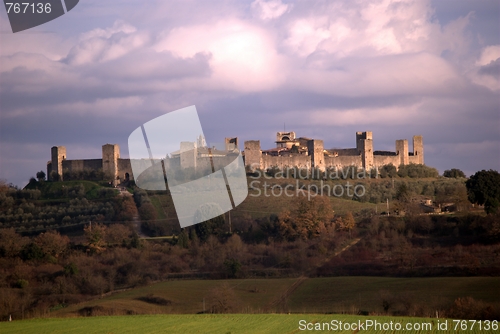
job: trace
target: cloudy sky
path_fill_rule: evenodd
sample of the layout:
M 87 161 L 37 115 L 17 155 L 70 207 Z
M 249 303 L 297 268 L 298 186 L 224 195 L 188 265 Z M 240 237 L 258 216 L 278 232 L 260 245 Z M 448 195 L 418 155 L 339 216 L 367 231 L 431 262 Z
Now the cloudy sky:
M 241 140 L 260 139 L 264 149 L 273 147 L 276 133 L 284 128 L 301 136 L 323 139 L 326 147 L 354 147 L 356 131 L 373 131 L 375 150 L 394 150 L 394 141 L 420 134 L 424 136 L 426 164 L 440 169 L 461 168 L 468 175 L 482 169 L 500 169 L 500 6 L 498 0 L 462 1 L 451 0 L 295 1 L 279 0 L 231 1 L 227 0 L 197 1 L 81 0 L 77 7 L 62 17 L 32 29 L 12 34 L 5 9 L 0 10 L 0 177 L 21 187 L 39 170 L 45 170 L 52 145 L 65 145 L 69 159 L 100 158 L 103 143 L 119 143 L 123 157 L 128 157 L 127 142 L 129 134 L 140 125 L 167 112 L 196 104 L 208 141 L 217 142 L 228 136 L 238 136 Z

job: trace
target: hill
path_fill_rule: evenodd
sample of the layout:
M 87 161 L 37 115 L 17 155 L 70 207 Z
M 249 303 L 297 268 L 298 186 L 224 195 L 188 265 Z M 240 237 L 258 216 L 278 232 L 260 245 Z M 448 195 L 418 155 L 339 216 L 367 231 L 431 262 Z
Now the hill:
M 231 290 L 235 303 L 231 305 L 235 311 L 246 313 L 278 312 L 309 313 L 356 313 L 360 312 L 380 314 L 389 313 L 401 314 L 405 312 L 421 315 L 434 315 L 437 310 L 441 311 L 449 308 L 457 298 L 471 297 L 478 301 L 494 304 L 500 308 L 499 300 L 491 291 L 500 291 L 500 277 L 450 277 L 428 278 L 354 277 L 302 278 L 223 280 L 188 280 L 168 281 L 117 293 L 98 299 L 56 310 L 50 313 L 50 317 L 60 317 L 84 315 L 154 314 L 159 313 L 197 313 L 209 310 L 212 302 L 212 293 L 226 286 Z M 391 304 L 386 311 L 383 306 L 384 301 Z

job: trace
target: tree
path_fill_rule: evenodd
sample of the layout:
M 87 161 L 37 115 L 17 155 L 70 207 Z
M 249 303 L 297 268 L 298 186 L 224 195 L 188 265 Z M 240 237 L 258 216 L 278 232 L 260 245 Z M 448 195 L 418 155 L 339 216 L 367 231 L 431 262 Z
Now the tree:
M 452 168 L 451 170 L 445 170 L 443 174 L 443 177 L 452 178 L 466 178 L 466 177 L 463 171 L 459 170 L 461 169 Z
M 121 245 L 126 244 L 129 240 L 132 233 L 131 232 L 131 228 L 126 226 L 122 224 L 115 224 L 108 226 L 108 227 L 106 231 L 105 238 L 105 239 L 108 245 Z
M 84 234 L 87 239 L 89 246 L 93 251 L 98 253 L 104 249 L 106 233 L 107 227 L 101 224 L 94 224 L 90 223 L 90 224 L 84 227 Z
M 291 241 L 300 238 L 304 240 L 313 238 L 319 236 L 321 233 L 330 222 L 333 216 L 333 211 L 330 202 L 326 196 L 319 196 L 313 197 L 309 200 L 304 196 L 299 196 L 294 200 L 293 207 L 294 209 L 290 212 L 285 210 L 280 213 L 277 223 L 277 229 L 281 238 Z
M 36 173 L 36 178 L 37 176 L 38 181 L 44 181 L 46 177 L 46 175 L 44 171 L 40 171 Z
M 157 212 L 155 207 L 154 207 L 152 203 L 148 202 L 144 202 L 140 207 L 139 210 L 139 214 L 142 220 L 150 221 L 152 220 L 156 220 L 157 218 Z
M 242 266 L 240 262 L 236 259 L 232 258 L 229 258 L 224 261 L 224 266 L 227 273 L 231 278 L 235 278 L 241 269 Z
M 411 200 L 411 196 L 412 196 L 411 192 L 406 183 L 402 183 L 398 188 L 397 192 L 396 193 L 395 198 L 402 203 L 409 203 Z
M 66 250 L 69 243 L 69 238 L 66 236 L 61 236 L 58 232 L 54 231 L 47 231 L 49 232 L 42 233 L 35 238 L 35 244 L 41 249 L 43 253 L 48 254 L 52 256 L 57 257 L 61 254 Z
M 14 227 L 9 229 L 0 229 L 0 255 L 8 257 L 13 257 L 17 256 L 24 246 L 28 243 L 28 239 L 16 233 Z
M 500 172 L 493 170 L 483 170 L 477 172 L 467 180 L 466 184 L 469 201 L 476 204 L 483 205 L 487 214 L 495 214 L 500 206 Z
M 387 177 L 392 178 L 397 177 L 397 167 L 392 164 L 388 164 L 383 166 L 379 170 L 381 178 L 385 178 Z
M 210 313 L 235 313 L 239 305 L 239 301 L 235 292 L 233 288 L 226 282 L 221 285 L 212 289 L 207 296 L 209 309 Z
M 21 260 L 22 259 L 26 261 L 33 260 L 38 260 L 42 259 L 45 255 L 41 248 L 36 244 L 33 242 L 30 243 L 25 245 L 22 249 L 20 253 Z
M 350 236 L 351 236 L 351 232 L 355 227 L 356 224 L 353 216 L 351 212 L 346 212 L 348 213 L 344 216 L 346 217 L 341 218 L 336 221 L 337 227 L 339 230 L 343 230 L 348 231 Z
M 210 235 L 221 236 L 224 232 L 224 224 L 225 226 L 224 214 L 211 219 L 195 225 L 195 230 L 197 235 L 199 239 L 203 242 L 207 241 L 207 240 Z

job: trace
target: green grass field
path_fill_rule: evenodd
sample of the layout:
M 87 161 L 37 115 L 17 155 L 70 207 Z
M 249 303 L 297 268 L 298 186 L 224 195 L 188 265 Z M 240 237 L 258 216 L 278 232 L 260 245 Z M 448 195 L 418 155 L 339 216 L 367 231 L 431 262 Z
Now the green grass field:
M 241 306 L 246 312 L 261 312 L 268 311 L 274 301 L 282 295 L 290 286 L 296 282 L 297 278 L 287 278 L 283 279 L 257 279 L 235 280 L 183 280 L 167 281 L 114 294 L 107 297 L 71 306 L 52 312 L 51 316 L 75 316 L 79 309 L 88 306 L 98 306 L 115 310 L 118 314 L 130 312 L 143 314 L 160 313 L 197 313 L 203 311 L 203 299 L 207 297 L 210 291 L 215 288 L 227 283 L 233 288 Z M 171 301 L 171 305 L 162 306 L 145 302 L 137 299 L 151 294 Z
M 352 312 L 353 308 L 370 312 L 382 313 L 382 299 L 388 299 L 393 301 L 393 310 L 401 307 L 400 303 L 403 299 L 416 305 L 427 305 L 439 308 L 450 304 L 457 298 L 470 296 L 477 300 L 494 303 L 500 302 L 498 295 L 491 292 L 500 291 L 500 278 L 496 277 L 440 277 L 418 278 L 368 277 L 329 277 L 327 278 L 317 278 L 305 280 L 290 297 L 288 303 L 289 310 L 293 312 L 315 312 L 320 313 L 331 312 L 335 313 Z
M 370 317 L 339 315 L 295 314 L 238 314 L 206 315 L 154 315 L 78 318 L 52 319 L 38 319 L 0 323 L 0 332 L 12 334 L 47 333 L 63 333 L 67 334 L 92 333 L 212 333 L 222 334 L 253 333 L 288 333 L 311 332 L 308 328 L 313 328 L 318 325 L 325 329 L 319 332 L 327 332 L 330 325 L 330 332 L 341 333 L 354 333 L 359 332 L 348 328 L 353 324 L 364 323 L 364 330 L 360 330 L 359 333 L 394 333 L 399 332 L 410 333 L 454 333 L 459 331 L 453 330 L 456 325 L 453 320 L 397 317 Z M 469 327 L 473 324 L 467 324 L 467 333 L 498 333 L 498 330 L 479 330 L 479 326 L 476 322 L 472 331 Z M 392 327 L 401 326 L 402 330 L 398 331 L 384 330 L 384 326 L 390 326 L 392 321 Z M 442 324 L 447 322 L 448 331 L 438 330 L 438 323 Z M 335 326 L 345 326 L 346 330 L 335 330 Z M 370 324 L 370 320 L 372 325 L 368 330 L 365 325 Z
M 273 312 L 314 313 L 350 313 L 360 311 L 380 314 L 384 312 L 382 305 L 383 299 L 391 301 L 392 305 L 388 312 L 396 312 L 404 307 L 402 300 L 409 302 L 414 306 L 425 305 L 433 309 L 447 309 L 456 298 L 469 296 L 477 300 L 492 303 L 499 303 L 498 296 L 491 292 L 500 291 L 500 277 L 454 277 L 420 278 L 360 277 L 329 277 L 327 278 L 308 278 L 252 279 L 230 280 L 178 280 L 162 282 L 121 292 L 57 310 L 50 313 L 50 317 L 65 317 L 78 316 L 81 309 L 85 307 L 100 307 L 110 314 L 159 314 L 163 313 L 176 314 L 194 314 L 203 311 L 203 302 L 214 288 L 227 284 L 233 288 L 237 301 L 238 309 L 245 313 L 269 313 Z M 171 302 L 169 305 L 156 305 L 139 299 L 149 295 L 163 298 Z

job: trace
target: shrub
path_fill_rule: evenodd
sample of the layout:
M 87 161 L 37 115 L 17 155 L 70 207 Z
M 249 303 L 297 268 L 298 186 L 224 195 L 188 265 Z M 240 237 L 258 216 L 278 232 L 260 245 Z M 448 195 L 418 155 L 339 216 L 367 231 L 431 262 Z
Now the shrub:
M 454 168 L 450 170 L 445 170 L 443 174 L 443 177 L 452 178 L 464 178 L 466 177 L 464 173 L 464 172 L 459 169 Z
M 458 319 L 490 320 L 494 320 L 498 318 L 500 314 L 499 310 L 494 308 L 493 306 L 481 301 L 477 301 L 471 297 L 466 297 L 464 298 L 457 298 L 453 304 L 447 312 L 447 316 L 451 318 Z

